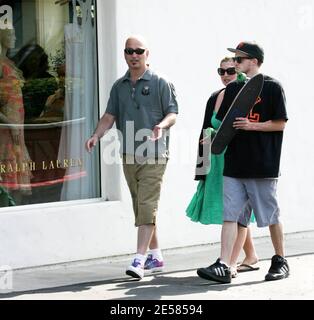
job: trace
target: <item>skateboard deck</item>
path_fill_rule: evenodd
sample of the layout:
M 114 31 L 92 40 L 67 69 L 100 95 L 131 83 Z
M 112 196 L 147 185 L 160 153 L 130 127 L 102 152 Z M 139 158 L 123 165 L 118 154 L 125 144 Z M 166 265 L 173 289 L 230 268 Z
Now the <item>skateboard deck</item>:
M 211 146 L 211 152 L 214 154 L 221 154 L 237 132 L 237 130 L 233 127 L 233 123 L 237 117 L 245 117 L 249 114 L 262 90 L 264 82 L 264 77 L 262 74 L 258 74 L 253 77 L 243 86 L 234 99 L 225 116 L 216 134 L 213 139 Z

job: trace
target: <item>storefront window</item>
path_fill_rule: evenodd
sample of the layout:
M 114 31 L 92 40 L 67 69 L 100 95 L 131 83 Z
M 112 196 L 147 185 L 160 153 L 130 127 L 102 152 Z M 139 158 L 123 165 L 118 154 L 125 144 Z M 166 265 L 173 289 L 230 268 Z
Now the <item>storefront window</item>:
M 99 152 L 88 154 L 84 149 L 84 142 L 91 134 L 97 122 L 98 116 L 98 99 L 96 36 L 96 5 L 94 0 L 28 0 L 4 1 L 0 0 L 0 207 L 44 203 L 49 202 L 95 198 L 100 196 L 100 179 Z

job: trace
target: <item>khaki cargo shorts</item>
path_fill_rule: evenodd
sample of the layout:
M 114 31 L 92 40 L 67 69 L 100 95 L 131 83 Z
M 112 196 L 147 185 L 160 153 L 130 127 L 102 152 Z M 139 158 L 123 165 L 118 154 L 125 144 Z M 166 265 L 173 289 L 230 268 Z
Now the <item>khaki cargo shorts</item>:
M 166 168 L 167 160 L 162 159 L 162 163 L 156 162 L 151 164 L 146 161 L 139 163 L 129 164 L 129 159 L 130 155 L 123 155 L 123 170 L 131 194 L 135 219 L 135 226 L 137 226 L 156 223 L 156 217 L 160 195 L 161 186 L 164 173 Z

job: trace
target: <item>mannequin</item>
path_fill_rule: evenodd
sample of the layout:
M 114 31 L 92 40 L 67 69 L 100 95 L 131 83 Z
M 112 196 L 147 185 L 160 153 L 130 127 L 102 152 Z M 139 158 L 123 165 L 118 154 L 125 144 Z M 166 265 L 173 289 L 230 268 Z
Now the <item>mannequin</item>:
M 14 29 L 0 29 L 0 62 L 7 55 L 8 49 L 14 48 L 16 39 Z M 0 69 L 0 79 L 2 76 L 2 69 Z
M 27 164 L 31 162 L 27 149 L 25 145 L 23 123 L 24 125 L 24 113 L 22 87 L 24 82 L 21 71 L 17 69 L 13 62 L 6 56 L 9 49 L 14 48 L 16 38 L 14 29 L 0 29 L 0 125 L 0 160 L 1 168 L 0 187 L 7 189 L 14 199 L 16 204 L 22 204 L 23 195 L 31 195 L 30 177 L 31 179 L 31 171 L 27 169 Z M 9 126 L 2 125 L 7 123 Z

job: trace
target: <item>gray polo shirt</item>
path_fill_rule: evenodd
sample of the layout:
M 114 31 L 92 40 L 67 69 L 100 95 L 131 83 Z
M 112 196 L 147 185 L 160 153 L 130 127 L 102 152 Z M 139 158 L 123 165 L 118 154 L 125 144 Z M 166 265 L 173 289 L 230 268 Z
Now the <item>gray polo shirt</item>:
M 151 135 L 152 129 L 169 113 L 178 113 L 178 108 L 174 86 L 166 80 L 149 69 L 138 80 L 134 86 L 132 84 L 129 71 L 121 78 L 116 81 L 111 90 L 106 112 L 115 116 L 117 129 L 119 130 L 120 150 L 121 153 L 147 157 L 150 158 L 163 158 L 168 157 L 169 139 L 169 129 L 164 130 L 162 138 L 155 142 L 149 141 L 146 137 Z

